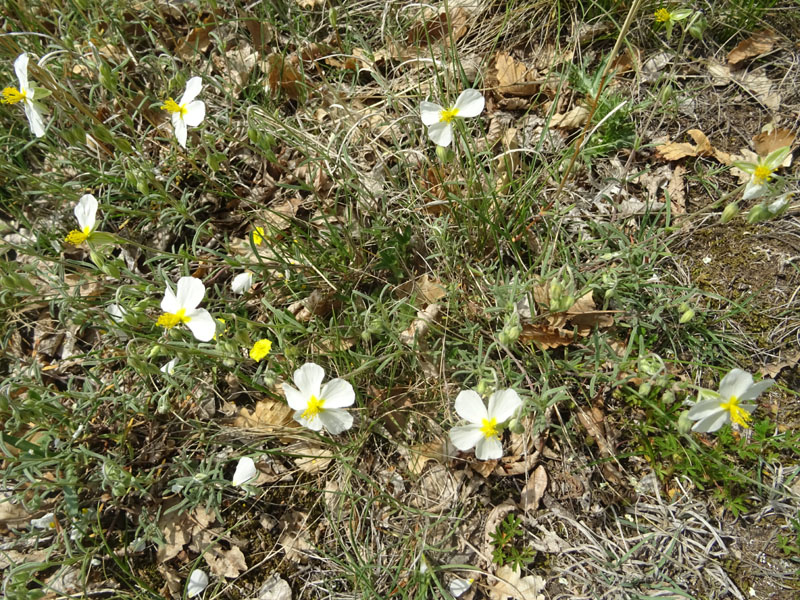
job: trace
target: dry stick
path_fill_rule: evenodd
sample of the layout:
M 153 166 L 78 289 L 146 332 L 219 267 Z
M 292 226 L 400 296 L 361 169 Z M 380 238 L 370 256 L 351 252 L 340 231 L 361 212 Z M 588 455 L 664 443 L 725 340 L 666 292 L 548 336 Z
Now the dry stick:
M 552 207 L 563 191 L 566 181 L 570 174 L 585 139 L 598 105 L 600 97 L 603 91 L 609 75 L 611 71 L 612 64 L 617 55 L 633 19 L 638 11 L 643 0 L 635 0 L 631 6 L 624 22 L 614 46 L 605 65 L 597 92 L 592 101 L 590 111 L 583 129 L 574 146 L 574 150 L 569 163 L 562 177 L 555 195 L 546 207 L 540 211 L 540 215 Z M 525 230 L 530 232 L 530 229 L 537 220 L 535 216 Z

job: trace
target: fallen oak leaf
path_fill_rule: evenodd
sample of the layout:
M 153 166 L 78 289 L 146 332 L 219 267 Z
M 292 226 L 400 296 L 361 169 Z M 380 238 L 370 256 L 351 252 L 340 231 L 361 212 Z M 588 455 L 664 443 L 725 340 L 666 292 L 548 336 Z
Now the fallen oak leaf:
M 788 146 L 791 147 L 795 141 L 795 134 L 790 130 L 783 128 L 774 128 L 773 130 L 760 133 L 753 137 L 753 143 L 757 154 L 762 157 L 765 157 L 774 151 Z M 787 158 L 791 165 L 791 153 Z M 783 166 L 789 166 L 784 162 Z
M 775 33 L 768 30 L 761 30 L 753 34 L 748 38 L 739 43 L 728 55 L 727 59 L 729 65 L 736 66 L 743 61 L 752 58 L 768 53 L 772 50 L 777 40 Z

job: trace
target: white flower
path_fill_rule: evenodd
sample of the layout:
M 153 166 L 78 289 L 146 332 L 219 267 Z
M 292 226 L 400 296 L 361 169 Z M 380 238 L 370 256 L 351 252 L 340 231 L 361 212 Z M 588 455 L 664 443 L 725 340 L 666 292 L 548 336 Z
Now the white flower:
M 774 384 L 773 379 L 766 379 L 754 384 L 752 375 L 740 369 L 734 368 L 720 382 L 719 392 L 705 389 L 701 389 L 698 395 L 698 401 L 689 409 L 688 418 L 697 422 L 691 429 L 696 432 L 707 433 L 717 431 L 725 424 L 731 421 L 745 428 L 749 427 L 752 412 L 757 408 L 754 403 L 740 404 L 740 402 L 753 401 L 764 391 Z
M 489 397 L 488 410 L 477 392 L 470 390 L 461 391 L 455 400 L 455 409 L 459 416 L 469 422 L 469 425 L 453 427 L 450 432 L 450 438 L 457 449 L 465 451 L 475 447 L 475 455 L 479 460 L 500 459 L 503 455 L 503 450 L 500 438 L 503 428 L 503 424 L 516 414 L 522 405 L 522 401 L 513 389 L 497 390 Z
M 733 163 L 733 165 L 751 175 L 750 179 L 747 183 L 743 195 L 743 199 L 746 200 L 757 198 L 765 194 L 768 188 L 767 184 L 773 174 L 782 164 L 791 151 L 791 147 L 788 146 L 777 149 L 765 157 L 759 157 L 755 163 L 747 161 L 738 161 Z
M 202 281 L 194 277 L 181 277 L 177 284 L 177 294 L 167 285 L 164 298 L 161 303 L 162 314 L 157 321 L 157 325 L 170 329 L 180 323 L 186 324 L 198 341 L 208 341 L 213 338 L 216 330 L 216 323 L 207 310 L 196 308 L 203 299 L 205 294 L 205 288 Z
M 125 315 L 128 313 L 127 309 L 116 303 L 111 303 L 106 309 L 106 311 L 113 321 L 119 324 L 123 323 Z
M 232 479 L 233 486 L 238 486 L 247 482 L 256 477 L 257 473 L 254 461 L 248 457 L 243 457 L 239 459 L 234 475 L 233 475 Z
M 452 140 L 452 118 L 470 118 L 478 116 L 484 110 L 485 100 L 481 93 L 474 89 L 466 89 L 459 95 L 454 106 L 446 108 L 434 103 L 423 101 L 420 106 L 421 118 L 424 125 L 428 126 L 428 134 L 430 139 L 439 146 L 449 146 Z
M 86 194 L 80 198 L 74 209 L 74 214 L 79 225 L 80 230 L 73 230 L 66 236 L 65 241 L 74 245 L 79 245 L 88 239 L 94 230 L 96 223 L 96 215 L 98 208 L 98 200 L 91 194 Z
M 170 375 L 174 374 L 175 367 L 178 361 L 177 357 L 171 360 L 159 368 L 161 372 Z
M 176 138 L 182 147 L 186 149 L 187 131 L 188 127 L 196 127 L 203 121 L 205 114 L 205 105 L 203 101 L 195 100 L 202 88 L 202 81 L 200 77 L 193 77 L 187 81 L 184 93 L 176 103 L 171 97 L 163 103 L 162 109 L 170 112 Z
M 186 593 L 189 598 L 202 594 L 205 589 L 208 585 L 209 581 L 208 575 L 202 570 L 196 569 L 190 575 L 187 587 Z
M 787 192 L 778 197 L 766 207 L 769 212 L 774 216 L 782 212 L 786 208 L 793 197 L 795 192 Z
M 253 273 L 250 271 L 246 271 L 235 276 L 232 282 L 232 291 L 237 294 L 244 294 L 253 286 Z
M 29 123 L 31 130 L 36 137 L 42 137 L 45 133 L 43 117 L 37 104 L 34 102 L 35 90 L 30 88 L 27 75 L 28 57 L 26 53 L 21 53 L 14 62 L 14 68 L 19 81 L 19 89 L 11 87 L 6 87 L 2 92 L 2 99 L 0 102 L 7 104 L 14 104 L 20 102 L 24 102 L 24 111 Z
M 471 578 L 467 580 L 456 578 L 449 585 L 449 590 L 451 595 L 456 598 L 464 594 L 471 586 L 474 581 L 475 580 Z
M 55 518 L 54 513 L 50 512 L 39 518 L 35 519 L 31 519 L 30 524 L 32 528 L 37 529 L 54 529 L 56 526 L 56 522 Z
M 295 410 L 294 419 L 302 425 L 314 431 L 319 431 L 323 428 L 332 434 L 338 434 L 350 428 L 353 423 L 353 417 L 342 408 L 352 405 L 355 400 L 355 393 L 350 383 L 338 378 L 330 381 L 321 388 L 325 373 L 323 368 L 313 363 L 307 363 L 294 372 L 293 380 L 298 389 L 284 383 L 283 388 L 289 406 Z

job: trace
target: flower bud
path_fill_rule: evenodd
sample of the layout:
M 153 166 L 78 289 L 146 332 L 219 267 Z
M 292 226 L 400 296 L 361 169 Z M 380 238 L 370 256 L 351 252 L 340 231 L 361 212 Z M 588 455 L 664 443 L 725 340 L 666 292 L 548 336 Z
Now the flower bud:
M 762 204 L 760 204 L 753 207 L 749 212 L 747 216 L 747 222 L 750 224 L 755 224 L 764 221 L 768 219 L 772 216 L 770 212 L 767 207 Z
M 106 263 L 101 269 L 103 273 L 110 277 L 114 279 L 120 279 L 120 270 L 117 265 L 115 261 L 111 263 Z
M 734 202 L 727 205 L 723 211 L 720 220 L 720 224 L 725 224 L 732 220 L 739 212 L 738 203 Z
M 693 309 L 689 308 L 689 309 L 683 312 L 679 320 L 679 324 L 685 324 L 692 320 L 696 314 L 696 313 Z
M 490 389 L 490 385 L 488 381 L 484 379 L 480 379 L 476 387 L 476 391 L 481 397 L 488 395 Z
M 689 35 L 702 42 L 703 35 L 707 27 L 707 20 L 705 16 L 702 12 L 697 12 L 694 19 L 693 19 L 688 28 Z
M 668 406 L 674 403 L 675 399 L 675 393 L 670 390 L 664 391 L 661 397 L 661 400 L 664 405 Z
M 102 269 L 105 263 L 103 256 L 99 253 L 93 250 L 90 250 L 89 255 L 91 260 L 98 268 Z
M 436 155 L 440 162 L 444 165 L 450 161 L 452 157 L 452 151 L 447 147 L 436 145 Z
M 525 430 L 524 425 L 520 422 L 518 418 L 514 417 L 509 422 L 508 427 L 511 432 L 519 435 L 523 434 Z
M 649 381 L 646 381 L 639 385 L 638 395 L 644 397 L 649 395 L 652 390 L 652 385 Z
M 684 434 L 688 433 L 691 429 L 693 424 L 689 417 L 689 411 L 687 410 L 681 413 L 678 419 L 676 426 L 679 433 Z
M 154 344 L 148 353 L 148 359 L 152 359 L 156 357 L 161 353 L 162 347 L 160 344 Z

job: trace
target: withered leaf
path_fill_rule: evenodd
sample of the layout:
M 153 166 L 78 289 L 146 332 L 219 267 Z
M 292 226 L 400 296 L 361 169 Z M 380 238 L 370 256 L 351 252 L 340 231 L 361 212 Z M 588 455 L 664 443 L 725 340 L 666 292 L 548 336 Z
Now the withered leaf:
M 728 64 L 732 66 L 736 66 L 741 62 L 747 59 L 759 56 L 772 50 L 777 39 L 775 33 L 768 30 L 762 30 L 755 33 L 748 38 L 739 43 L 728 55 Z
M 495 55 L 494 62 L 492 69 L 492 79 L 496 82 L 497 90 L 500 94 L 516 96 L 530 96 L 537 93 L 539 89 L 539 82 L 533 81 L 534 77 L 528 68 L 521 62 L 517 60 L 508 53 L 500 51 Z
M 753 137 L 753 142 L 756 152 L 759 156 L 764 157 L 774 151 L 787 146 L 791 147 L 795 141 L 795 134 L 790 130 L 783 128 L 775 128 L 768 132 L 762 132 Z
M 520 495 L 520 500 L 519 505 L 524 511 L 536 510 L 546 490 L 548 483 L 548 477 L 545 466 L 541 465 L 536 468 L 523 489 Z

